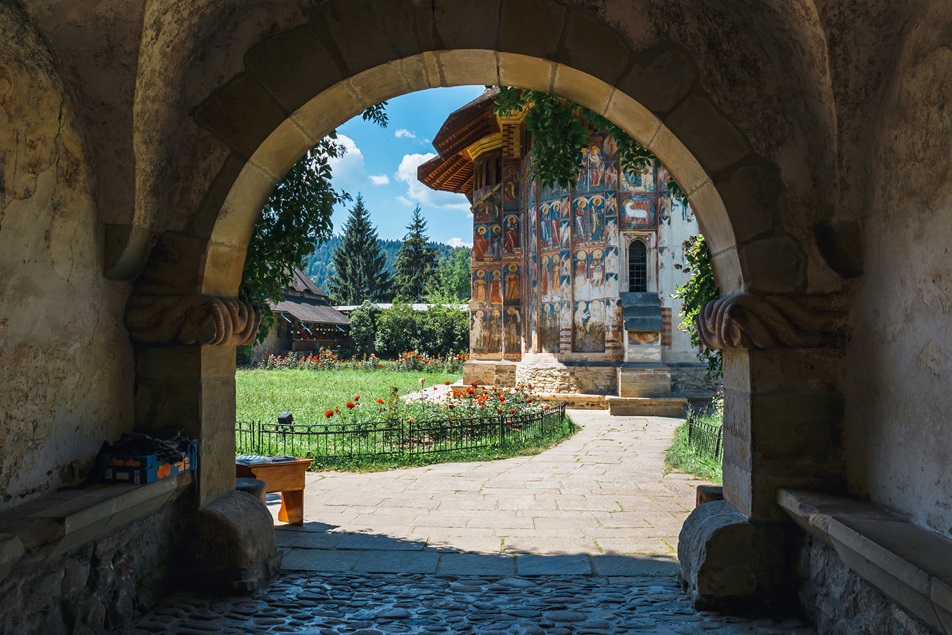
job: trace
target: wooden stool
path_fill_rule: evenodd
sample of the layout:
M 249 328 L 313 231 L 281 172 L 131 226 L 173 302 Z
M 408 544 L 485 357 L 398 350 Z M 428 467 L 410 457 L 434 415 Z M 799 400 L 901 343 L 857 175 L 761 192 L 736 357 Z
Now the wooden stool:
M 236 463 L 236 477 L 255 478 L 264 481 L 267 493 L 281 492 L 282 502 L 278 517 L 280 521 L 298 525 L 303 524 L 304 504 L 305 474 L 313 459 L 301 459 L 281 460 L 273 463 L 261 463 L 248 465 Z

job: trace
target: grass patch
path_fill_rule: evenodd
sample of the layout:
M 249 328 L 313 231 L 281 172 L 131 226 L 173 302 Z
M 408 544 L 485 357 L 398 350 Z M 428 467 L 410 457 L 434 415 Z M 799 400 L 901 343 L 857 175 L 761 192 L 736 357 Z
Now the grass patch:
M 559 426 L 546 433 L 545 437 L 533 439 L 528 445 L 518 444 L 509 444 L 463 450 L 420 454 L 331 458 L 317 457 L 311 467 L 312 471 L 334 470 L 360 472 L 375 472 L 453 462 L 477 462 L 498 460 L 516 457 L 537 455 L 573 436 L 580 428 L 566 416 Z
M 306 424 L 323 423 L 326 409 L 341 408 L 356 395 L 360 395 L 363 402 L 372 402 L 378 398 L 387 398 L 391 386 L 398 386 L 401 396 L 420 390 L 419 378 L 426 378 L 426 387 L 460 379 L 460 374 L 416 372 L 343 370 L 313 370 L 279 369 L 275 370 L 236 370 L 236 420 L 275 422 L 279 414 L 290 411 L 294 416 L 295 423 Z
M 351 418 L 344 405 L 360 394 L 360 403 L 375 408 L 377 398 L 387 400 L 394 385 L 402 396 L 420 390 L 419 378 L 424 377 L 426 388 L 458 380 L 460 375 L 441 372 L 408 372 L 404 371 L 339 369 L 317 370 L 284 369 L 236 371 L 237 422 L 256 421 L 274 423 L 280 413 L 292 411 L 295 425 L 334 423 Z M 540 453 L 574 435 L 579 428 L 566 416 L 559 424 L 547 423 L 543 433 L 527 433 L 520 439 L 512 438 L 500 443 L 490 436 L 483 447 L 442 451 L 355 456 L 323 456 L 316 445 L 276 452 L 314 458 L 311 470 L 378 471 L 448 462 L 486 461 Z M 324 411 L 339 408 L 342 414 L 336 415 L 329 421 Z M 239 448 L 239 454 L 260 453 L 252 446 Z M 408 411 L 410 415 L 416 414 L 412 405 Z M 275 454 L 264 450 L 260 451 L 265 454 Z
M 676 431 L 673 445 L 668 449 L 665 459 L 667 471 L 676 471 L 694 475 L 717 484 L 722 484 L 722 464 L 720 460 L 714 459 L 699 452 L 689 441 L 689 425 L 686 421 Z M 719 419 L 715 423 L 720 423 Z M 715 422 L 712 418 L 711 423 Z

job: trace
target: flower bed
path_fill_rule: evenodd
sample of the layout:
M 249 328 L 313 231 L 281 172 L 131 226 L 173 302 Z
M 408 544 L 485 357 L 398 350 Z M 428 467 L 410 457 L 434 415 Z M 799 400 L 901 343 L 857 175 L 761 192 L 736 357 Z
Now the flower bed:
M 343 370 L 351 369 L 360 370 L 388 370 L 392 371 L 462 373 L 462 364 L 468 360 L 468 354 L 462 353 L 443 357 L 431 356 L 413 351 L 408 351 L 393 359 L 381 359 L 373 355 L 348 358 L 343 358 L 331 351 L 323 349 L 313 354 L 303 354 L 291 353 L 287 356 L 271 355 L 262 355 L 259 367 L 264 369 Z

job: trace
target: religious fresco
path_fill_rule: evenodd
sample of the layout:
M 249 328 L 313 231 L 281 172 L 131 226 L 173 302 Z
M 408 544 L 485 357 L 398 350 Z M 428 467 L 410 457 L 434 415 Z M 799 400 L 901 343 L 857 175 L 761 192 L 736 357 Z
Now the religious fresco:
M 510 306 L 506 311 L 504 323 L 504 344 L 506 353 L 522 353 L 522 324 L 519 310 Z
M 506 256 L 518 255 L 521 249 L 521 231 L 518 214 L 507 214 L 504 219 L 503 240 L 503 251 Z
M 502 277 L 502 269 L 492 269 L 488 275 L 489 301 L 490 304 L 497 304 L 501 305 L 503 302 Z
M 490 243 L 489 234 L 490 230 L 490 226 L 485 224 L 474 224 L 474 235 L 472 253 L 472 258 L 473 262 L 482 262 L 490 259 L 488 255 Z
M 641 170 L 632 172 L 625 171 L 622 176 L 622 189 L 633 192 L 652 192 L 656 191 L 655 170 L 650 164 Z
M 574 305 L 574 351 L 579 352 L 604 352 L 606 335 L 605 322 L 605 305 L 603 300 L 594 300 L 590 301 L 577 301 Z
M 472 210 L 474 217 L 474 223 L 481 224 L 499 222 L 501 212 L 501 208 L 498 193 L 484 197 L 473 196 L 476 203 L 472 206 Z
M 542 352 L 549 353 L 560 353 L 560 311 L 561 303 L 543 303 L 539 320 L 539 346 Z
M 509 305 L 516 305 L 520 304 L 521 295 L 520 276 L 520 268 L 517 264 L 511 263 L 506 266 L 503 278 L 504 282 L 504 304 Z
M 487 272 L 484 268 L 472 271 L 472 280 L 471 303 L 478 306 L 486 306 L 488 303 L 488 287 Z
M 506 161 L 503 167 L 502 196 L 504 208 L 514 208 L 518 206 L 520 199 L 519 191 L 520 189 L 520 172 L 518 163 Z
M 494 224 L 490 226 L 488 239 L 489 243 L 488 248 L 491 259 L 496 260 L 500 260 L 502 257 L 502 241 L 503 243 L 502 226 L 499 224 Z
M 470 328 L 470 348 L 472 353 L 480 354 L 489 352 L 489 346 L 486 317 L 486 310 L 479 309 L 471 311 Z
M 656 223 L 655 210 L 654 202 L 648 196 L 635 194 L 626 196 L 621 200 L 621 229 L 626 231 L 636 229 L 645 229 L 654 227 Z
M 496 353 L 502 351 L 502 313 L 500 309 L 493 309 L 487 312 L 486 327 L 488 343 L 488 352 Z
M 576 197 L 573 204 L 572 244 L 598 243 L 605 239 L 606 222 L 606 206 L 607 200 L 614 200 L 615 192 L 605 192 L 607 193 Z

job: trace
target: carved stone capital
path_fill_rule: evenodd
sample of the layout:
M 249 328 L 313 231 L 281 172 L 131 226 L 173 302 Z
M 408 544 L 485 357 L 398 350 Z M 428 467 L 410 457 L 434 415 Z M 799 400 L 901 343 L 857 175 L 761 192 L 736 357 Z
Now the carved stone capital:
M 741 293 L 709 302 L 698 315 L 697 325 L 700 338 L 707 347 L 717 349 L 740 348 L 820 348 L 841 346 L 846 338 L 847 326 L 845 306 L 842 297 L 834 295 L 790 297 L 782 296 L 757 296 Z
M 261 311 L 242 299 L 200 294 L 167 296 L 133 295 L 128 301 L 125 320 L 133 342 L 148 344 L 187 344 L 231 346 L 253 344 L 261 317 Z

